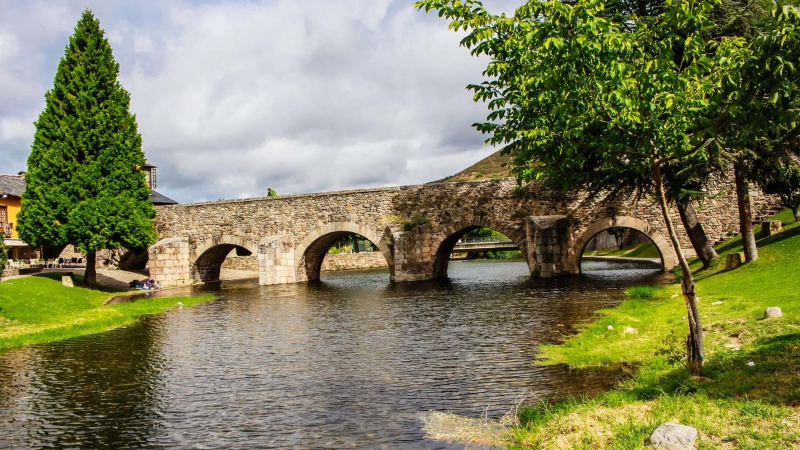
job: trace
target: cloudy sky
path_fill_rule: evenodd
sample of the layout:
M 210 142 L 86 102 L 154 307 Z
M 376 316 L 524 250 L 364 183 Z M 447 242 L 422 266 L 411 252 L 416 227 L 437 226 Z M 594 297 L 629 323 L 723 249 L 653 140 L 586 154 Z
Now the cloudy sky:
M 60 57 L 81 11 L 88 6 L 99 19 L 121 65 L 121 83 L 130 92 L 148 160 L 159 167 L 159 191 L 182 202 L 263 196 L 268 186 L 283 194 L 422 183 L 453 174 L 493 152 L 470 125 L 486 116 L 485 106 L 473 103 L 465 85 L 481 81 L 486 61 L 470 57 L 467 50 L 458 46 L 460 36 L 447 29 L 447 23 L 436 15 L 415 11 L 412 0 L 257 0 L 136 1 L 114 0 L 54 1 L 0 0 L 0 174 L 24 171 L 33 133 L 33 123 L 43 108 L 45 90 L 50 89 Z M 485 0 L 491 11 L 512 12 L 520 0 Z

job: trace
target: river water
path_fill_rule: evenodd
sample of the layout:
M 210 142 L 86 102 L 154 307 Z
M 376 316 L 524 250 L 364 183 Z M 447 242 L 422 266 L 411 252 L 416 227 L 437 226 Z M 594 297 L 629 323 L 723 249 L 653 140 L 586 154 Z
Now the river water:
M 626 285 L 664 283 L 666 275 L 642 266 L 584 262 L 584 276 L 552 280 L 528 280 L 526 264 L 519 261 L 451 261 L 449 280 L 408 284 L 389 284 L 387 271 L 325 273 L 321 283 L 260 287 L 252 281 L 193 288 L 195 293 L 214 291 L 220 299 L 190 308 L 176 309 L 124 329 L 51 344 L 33 346 L 0 354 L 0 449 L 53 448 L 129 449 L 148 448 L 415 448 L 465 448 L 461 445 L 425 439 L 419 413 L 435 409 L 472 417 L 503 415 L 524 390 L 544 400 L 599 392 L 615 383 L 614 375 L 569 371 L 562 367 L 535 365 L 539 344 L 556 341 L 579 323 L 591 318 L 597 309 L 617 304 Z

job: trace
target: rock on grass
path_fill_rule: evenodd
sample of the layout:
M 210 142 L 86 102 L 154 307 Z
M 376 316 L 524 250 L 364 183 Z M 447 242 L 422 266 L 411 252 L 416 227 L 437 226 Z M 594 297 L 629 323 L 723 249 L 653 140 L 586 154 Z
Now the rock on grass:
M 691 450 L 694 446 L 698 433 L 697 429 L 691 427 L 670 422 L 666 422 L 653 431 L 649 439 L 649 442 L 652 448 L 662 450 Z

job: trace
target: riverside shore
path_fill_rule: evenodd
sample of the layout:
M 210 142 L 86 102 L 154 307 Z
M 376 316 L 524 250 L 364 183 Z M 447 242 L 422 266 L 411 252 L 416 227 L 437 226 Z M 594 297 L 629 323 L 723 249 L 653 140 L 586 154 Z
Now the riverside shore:
M 631 377 L 612 390 L 593 399 L 577 399 L 523 408 L 518 415 L 519 423 L 509 431 L 511 447 L 561 449 L 585 448 L 602 449 L 645 449 L 648 435 L 661 423 L 671 421 L 695 427 L 700 431 L 696 449 L 775 449 L 800 448 L 800 384 L 796 375 L 800 372 L 800 290 L 797 285 L 800 263 L 800 226 L 786 210 L 773 218 L 785 223 L 782 233 L 758 240 L 760 259 L 733 270 L 725 270 L 726 254 L 742 251 L 739 236 L 716 246 L 720 259 L 704 270 L 698 261 L 693 261 L 705 337 L 706 361 L 703 377 L 692 377 L 683 365 L 685 356 L 686 312 L 679 285 L 633 288 L 626 291 L 626 299 L 617 307 L 601 311 L 597 319 L 579 327 L 561 343 L 543 346 L 540 355 L 543 364 L 563 364 L 575 369 L 627 370 Z M 764 319 L 766 307 L 781 307 L 783 317 Z
M 134 302 L 106 304 L 112 297 L 127 293 L 121 290 L 108 287 L 93 289 L 80 285 L 82 277 L 77 274 L 75 287 L 66 287 L 61 284 L 60 272 L 47 273 L 4 280 L 0 284 L 0 352 L 30 344 L 68 339 L 79 336 L 98 333 L 129 325 L 146 315 L 158 314 L 179 306 L 189 306 L 213 299 L 212 295 L 195 296 L 143 298 Z

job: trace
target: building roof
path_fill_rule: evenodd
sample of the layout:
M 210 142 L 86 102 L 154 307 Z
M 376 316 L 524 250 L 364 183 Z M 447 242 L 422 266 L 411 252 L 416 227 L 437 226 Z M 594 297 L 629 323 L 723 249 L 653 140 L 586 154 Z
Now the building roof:
M 15 175 L 10 175 L 0 174 L 0 196 L 4 195 L 16 197 L 21 197 L 25 189 L 26 185 L 23 176 Z
M 142 167 L 143 168 L 156 168 L 158 167 L 154 165 L 149 163 L 145 163 Z
M 165 196 L 154 190 L 151 190 L 150 195 L 151 202 L 155 205 L 165 205 L 178 204 L 178 202 L 171 199 Z
M 4 195 L 16 197 L 21 197 L 26 188 L 26 184 L 23 176 L 0 174 L 0 196 Z M 150 198 L 154 205 L 165 205 L 176 204 L 179 203 L 165 196 L 154 190 L 151 190 L 150 194 Z

